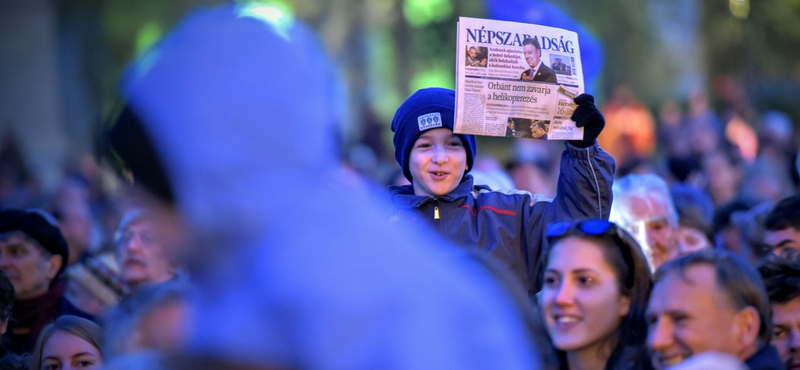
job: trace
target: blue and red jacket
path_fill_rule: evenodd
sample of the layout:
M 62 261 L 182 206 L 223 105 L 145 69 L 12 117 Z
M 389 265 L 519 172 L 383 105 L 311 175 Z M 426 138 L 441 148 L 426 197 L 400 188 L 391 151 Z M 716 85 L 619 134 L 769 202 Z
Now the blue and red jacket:
M 567 147 L 562 154 L 556 197 L 552 199 L 522 191 L 492 191 L 487 186 L 474 185 L 472 175 L 465 175 L 460 185 L 448 194 L 436 198 L 415 195 L 412 185 L 390 187 L 393 203 L 399 212 L 398 220 L 414 224 L 426 222 L 447 238 L 464 247 L 477 247 L 505 263 L 531 295 L 539 290 L 545 239 L 545 228 L 547 224 L 558 221 L 587 218 L 597 218 L 608 219 L 612 200 L 612 187 L 615 164 L 613 158 L 596 145 L 588 148 L 578 148 L 566 142 Z

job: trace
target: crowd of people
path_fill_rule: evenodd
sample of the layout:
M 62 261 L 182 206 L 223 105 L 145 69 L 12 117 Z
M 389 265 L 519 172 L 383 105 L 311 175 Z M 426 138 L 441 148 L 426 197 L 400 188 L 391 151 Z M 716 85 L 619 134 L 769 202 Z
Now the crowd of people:
M 577 95 L 572 120 L 584 130 L 584 139 L 563 142 L 558 162 L 522 156 L 504 170 L 479 155 L 475 136 L 454 133 L 455 92 L 441 87 L 418 90 L 399 106 L 392 121 L 394 154 L 402 179 L 385 190 L 352 172 L 338 157 L 339 84 L 314 33 L 301 23 L 267 17 L 256 5 L 234 3 L 195 11 L 124 72 L 120 87 L 124 102 L 99 141 L 100 162 L 116 171 L 119 189 L 109 194 L 102 170 L 90 160 L 66 172 L 62 186 L 50 197 L 41 197 L 14 143 L 6 138 L 0 156 L 0 369 L 264 369 L 287 368 L 340 369 L 413 368 L 498 369 L 800 369 L 800 199 L 791 121 L 773 113 L 765 115 L 762 133 L 731 130 L 742 116 L 723 122 L 700 103 L 686 116 L 666 109 L 659 130 L 644 108 L 623 94 L 601 109 L 590 94 Z M 305 77 L 310 69 L 321 76 L 309 85 Z M 760 139 L 752 152 L 747 149 L 753 135 Z M 687 146 L 686 129 L 698 134 Z M 640 129 L 621 128 L 630 120 Z

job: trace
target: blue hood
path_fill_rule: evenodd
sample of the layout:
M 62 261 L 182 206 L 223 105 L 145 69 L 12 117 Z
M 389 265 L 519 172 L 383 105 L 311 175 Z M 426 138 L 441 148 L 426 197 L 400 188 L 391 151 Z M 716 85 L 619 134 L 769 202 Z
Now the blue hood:
M 251 8 L 229 5 L 192 14 L 178 28 L 128 69 L 122 85 L 129 105 L 148 133 L 173 190 L 175 201 L 192 230 L 189 276 L 200 288 L 191 303 L 185 351 L 242 363 L 306 369 L 367 369 L 386 368 L 531 369 L 538 359 L 520 315 L 504 288 L 478 263 L 428 231 L 410 232 L 389 223 L 391 207 L 368 192 L 344 181 L 335 156 L 334 129 L 341 114 L 334 71 L 308 30 L 265 8 Z
M 297 178 L 298 174 L 330 171 L 338 162 L 335 139 L 344 109 L 342 88 L 338 74 L 313 34 L 308 28 L 272 7 L 231 4 L 218 8 L 199 10 L 191 14 L 167 36 L 128 67 L 122 78 L 123 95 L 144 126 L 167 173 L 178 204 L 196 230 L 226 230 L 235 235 L 251 234 L 263 223 L 261 217 L 274 199 L 263 194 L 294 188 L 294 183 L 311 181 L 307 178 Z

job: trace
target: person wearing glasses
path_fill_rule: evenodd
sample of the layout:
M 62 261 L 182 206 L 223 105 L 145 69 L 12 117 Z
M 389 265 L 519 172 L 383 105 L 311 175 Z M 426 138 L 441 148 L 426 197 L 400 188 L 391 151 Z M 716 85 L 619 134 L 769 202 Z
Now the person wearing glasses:
M 164 248 L 155 236 L 153 221 L 145 211 L 140 209 L 134 209 L 125 214 L 122 218 L 118 229 L 115 235 L 115 243 L 117 247 L 117 257 L 120 268 L 120 275 L 131 291 L 135 291 L 144 285 L 160 284 L 177 278 L 179 268 L 168 256 Z
M 652 369 L 645 347 L 647 332 L 645 314 L 652 284 L 647 260 L 638 244 L 632 236 L 615 224 L 601 219 L 591 219 L 577 222 L 566 221 L 549 224 L 546 230 L 549 249 L 545 263 L 544 284 L 539 296 L 545 323 L 559 362 L 559 369 Z

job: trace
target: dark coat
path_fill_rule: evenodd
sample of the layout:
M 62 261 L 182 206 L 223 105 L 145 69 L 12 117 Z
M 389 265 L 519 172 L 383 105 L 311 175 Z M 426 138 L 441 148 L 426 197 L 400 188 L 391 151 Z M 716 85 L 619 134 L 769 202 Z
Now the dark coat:
M 460 185 L 448 194 L 437 198 L 415 195 L 412 185 L 390 187 L 393 202 L 398 211 L 397 219 L 402 222 L 415 223 L 419 219 L 427 220 L 438 232 L 461 246 L 478 248 L 503 261 L 531 295 L 539 290 L 546 225 L 557 221 L 586 218 L 597 218 L 608 219 L 612 198 L 611 190 L 615 165 L 613 159 L 597 146 L 581 149 L 568 144 L 562 155 L 556 198 L 552 200 L 523 191 L 492 191 L 484 186 L 474 186 L 472 176 L 466 174 Z M 438 208 L 439 220 L 433 217 Z
M 557 83 L 557 77 L 554 71 L 543 63 L 541 63 L 539 69 L 537 70 L 535 75 L 531 81 L 544 82 Z M 528 69 L 521 74 L 520 79 L 523 79 L 523 76 L 529 76 L 531 72 L 531 69 Z
M 769 345 L 763 347 L 752 356 L 745 361 L 746 365 L 752 370 L 785 370 L 785 365 L 782 361 L 776 349 L 770 345 Z

